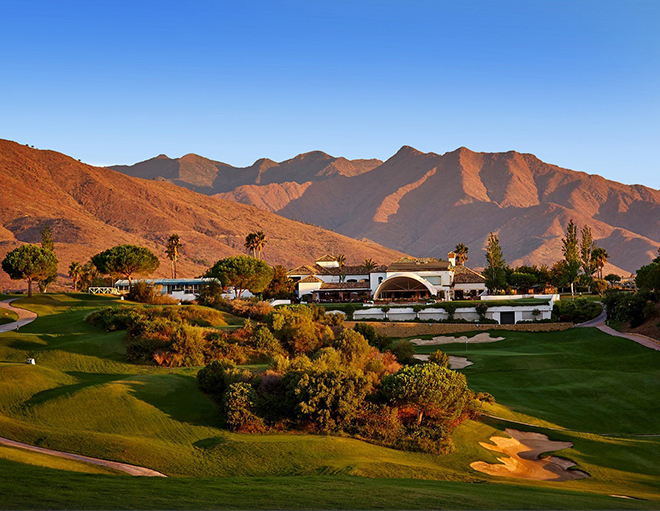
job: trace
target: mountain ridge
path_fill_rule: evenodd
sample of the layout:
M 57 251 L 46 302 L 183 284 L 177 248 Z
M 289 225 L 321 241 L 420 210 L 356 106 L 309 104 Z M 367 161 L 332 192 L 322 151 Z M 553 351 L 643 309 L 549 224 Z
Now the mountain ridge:
M 499 232 L 507 260 L 512 264 L 550 264 L 561 257 L 561 238 L 566 224 L 572 217 L 580 226 L 590 225 L 598 242 L 610 252 L 611 269 L 621 273 L 632 272 L 652 259 L 660 243 L 660 191 L 639 184 L 627 185 L 592 174 L 545 163 L 533 154 L 511 150 L 497 153 L 475 152 L 463 146 L 441 154 L 421 151 L 405 144 L 390 158 L 373 167 L 375 160 L 368 160 L 367 170 L 351 174 L 348 169 L 343 172 L 319 171 L 318 161 L 322 154 L 334 160 L 326 165 L 344 165 L 343 160 L 318 152 L 305 153 L 270 168 L 267 179 L 246 173 L 235 167 L 225 168 L 226 176 L 217 178 L 212 189 L 203 192 L 219 198 L 257 206 L 284 216 L 310 222 L 356 238 L 366 237 L 384 245 L 417 256 L 442 256 L 458 242 L 467 243 L 472 249 L 471 258 L 476 266 L 484 266 L 482 250 L 489 232 Z M 296 161 L 296 171 L 287 171 L 287 163 Z M 528 234 L 526 240 L 516 229 Z
M 153 250 L 160 257 L 161 265 L 155 276 L 168 276 L 169 264 L 164 254 L 166 239 L 173 233 L 179 233 L 184 244 L 179 269 L 182 276 L 199 276 L 214 262 L 220 258 L 245 252 L 244 243 L 246 234 L 258 230 L 265 231 L 268 241 L 263 255 L 268 263 L 295 266 L 312 261 L 322 253 L 343 253 L 353 265 L 369 257 L 385 264 L 405 254 L 371 242 L 359 241 L 319 227 L 284 218 L 259 208 L 206 196 L 167 182 L 134 178 L 106 168 L 87 165 L 55 151 L 32 149 L 7 140 L 0 140 L 0 181 L 4 190 L 0 200 L 0 260 L 10 250 L 24 243 L 39 243 L 41 229 L 49 224 L 53 231 L 57 255 L 60 260 L 59 275 L 65 278 L 70 262 L 74 260 L 84 263 L 91 255 L 116 244 L 127 243 L 143 245 Z M 9 280 L 5 272 L 0 272 L 0 289 L 18 289 L 22 283 Z

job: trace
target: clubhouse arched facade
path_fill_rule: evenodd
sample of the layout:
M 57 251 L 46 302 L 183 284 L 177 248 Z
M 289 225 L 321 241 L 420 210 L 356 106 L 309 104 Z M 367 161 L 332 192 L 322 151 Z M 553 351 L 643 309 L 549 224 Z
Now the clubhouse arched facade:
M 361 301 L 369 298 L 398 301 L 413 301 L 434 298 L 441 300 L 458 299 L 481 295 L 486 291 L 485 278 L 477 272 L 463 266 L 457 266 L 451 252 L 447 261 L 431 258 L 403 258 L 390 264 L 367 269 L 363 266 L 340 265 L 332 256 L 322 256 L 312 265 L 303 265 L 288 272 L 289 277 L 296 282 L 297 297 L 316 302 L 333 301 Z
M 439 291 L 423 278 L 413 273 L 407 272 L 405 273 L 396 273 L 389 276 L 379 284 L 373 296 L 374 299 L 394 300 L 405 299 L 415 299 L 420 300 L 432 297 L 436 297 Z

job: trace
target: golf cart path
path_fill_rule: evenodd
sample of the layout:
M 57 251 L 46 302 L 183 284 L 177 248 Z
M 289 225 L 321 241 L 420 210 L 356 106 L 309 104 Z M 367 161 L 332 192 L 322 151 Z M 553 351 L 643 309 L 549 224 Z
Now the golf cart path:
M 603 308 L 603 312 L 597 317 L 591 320 L 576 326 L 579 328 L 582 327 L 594 327 L 609 335 L 627 339 L 654 350 L 660 351 L 660 341 L 644 335 L 631 333 L 624 333 L 613 329 L 605 324 L 607 316 L 606 315 L 605 308 Z
M 35 446 L 11 440 L 6 438 L 0 437 L 0 444 L 6 446 L 18 448 L 67 459 L 84 462 L 109 468 L 123 472 L 133 476 L 163 477 L 167 477 L 165 474 L 146 468 L 123 463 L 105 460 L 86 456 L 63 452 Z
M 31 311 L 12 306 L 11 303 L 19 298 L 13 298 L 6 300 L 0 301 L 0 307 L 11 311 L 17 314 L 19 318 L 18 321 L 1 325 L 0 326 L 0 333 L 12 331 L 30 323 L 37 318 L 37 314 Z

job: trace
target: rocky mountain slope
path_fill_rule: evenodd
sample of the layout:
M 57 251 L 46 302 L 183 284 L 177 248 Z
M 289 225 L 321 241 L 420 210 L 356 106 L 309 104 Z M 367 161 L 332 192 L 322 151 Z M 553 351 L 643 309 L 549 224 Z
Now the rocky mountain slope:
M 660 243 L 660 191 L 639 185 L 626 185 L 542 162 L 533 155 L 512 151 L 504 153 L 479 153 L 462 148 L 444 154 L 425 153 L 406 146 L 379 166 L 375 160 L 345 160 L 320 153 L 308 153 L 279 164 L 261 159 L 249 168 L 239 169 L 219 163 L 211 185 L 203 191 L 221 198 L 257 206 L 290 218 L 313 223 L 356 238 L 366 237 L 384 245 L 413 255 L 442 257 L 460 241 L 470 247 L 470 265 L 485 265 L 483 247 L 489 231 L 498 232 L 508 263 L 513 264 L 529 263 L 550 264 L 561 257 L 561 239 L 567 222 L 572 218 L 579 226 L 590 225 L 599 245 L 605 247 L 611 256 L 609 270 L 625 273 L 632 272 L 653 258 Z M 140 169 L 151 169 L 144 177 L 186 180 L 186 186 L 193 186 L 194 179 L 157 170 L 154 159 L 128 168 L 134 175 Z M 177 160 L 164 160 L 192 172 L 192 168 L 179 162 L 194 158 L 190 155 Z M 319 163 L 329 161 L 345 170 L 328 170 Z M 122 172 L 128 172 L 127 168 L 115 167 Z
M 164 255 L 164 244 L 171 233 L 179 233 L 184 244 L 179 270 L 181 276 L 197 276 L 219 258 L 246 252 L 243 246 L 246 233 L 263 229 L 268 239 L 263 256 L 268 263 L 294 266 L 309 262 L 323 253 L 344 253 L 354 265 L 369 257 L 385 264 L 404 255 L 369 241 L 360 241 L 311 225 L 290 220 L 259 208 L 211 197 L 178 187 L 170 183 L 133 178 L 106 168 L 88 166 L 58 152 L 37 150 L 0 139 L 0 259 L 10 250 L 22 243 L 39 243 L 41 229 L 46 225 L 52 226 L 59 263 L 59 273 L 64 276 L 71 260 L 85 262 L 92 254 L 118 243 L 132 243 L 150 247 L 162 260 L 157 276 L 169 275 L 169 264 Z M 0 290 L 20 288 L 20 283 L 10 281 L 5 273 L 0 271 Z

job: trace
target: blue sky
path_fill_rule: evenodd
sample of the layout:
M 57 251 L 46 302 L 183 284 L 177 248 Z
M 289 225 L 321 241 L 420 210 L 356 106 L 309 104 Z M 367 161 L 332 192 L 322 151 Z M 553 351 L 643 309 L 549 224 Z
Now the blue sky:
M 476 151 L 516 151 L 533 153 L 547 162 L 628 183 L 642 183 L 660 190 L 660 1 L 501 0 L 465 1 L 231 1 L 64 1 L 2 0 L 0 11 L 0 137 L 60 151 L 93 164 L 133 163 L 163 153 L 173 157 L 192 152 L 235 165 L 248 165 L 261 156 L 281 160 L 316 148 L 337 156 L 387 159 L 405 144 L 438 154 L 464 146 Z

